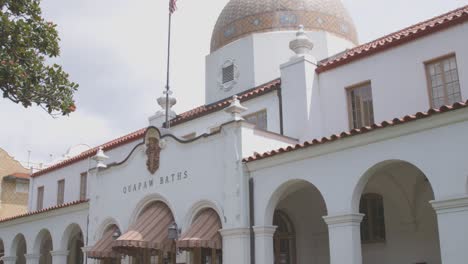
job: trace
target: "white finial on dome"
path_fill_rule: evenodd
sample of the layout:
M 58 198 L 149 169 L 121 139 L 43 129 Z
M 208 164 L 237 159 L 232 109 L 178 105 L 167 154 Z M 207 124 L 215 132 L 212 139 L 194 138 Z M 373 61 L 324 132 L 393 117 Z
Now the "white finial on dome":
M 298 56 L 305 55 L 311 54 L 310 53 L 314 46 L 312 42 L 306 34 L 304 30 L 304 26 L 300 25 L 298 30 L 296 34 L 296 38 L 290 42 L 289 46 L 291 50 L 295 52 L 297 57 Z

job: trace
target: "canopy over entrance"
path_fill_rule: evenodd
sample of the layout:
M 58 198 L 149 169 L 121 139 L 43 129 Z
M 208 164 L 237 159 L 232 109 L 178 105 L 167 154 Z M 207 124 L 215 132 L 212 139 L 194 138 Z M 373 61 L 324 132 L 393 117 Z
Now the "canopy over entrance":
M 219 231 L 222 227 L 221 228 L 221 223 L 217 213 L 212 209 L 204 209 L 196 218 L 189 229 L 184 233 L 178 241 L 177 244 L 178 247 L 184 249 L 205 248 L 218 249 L 222 249 L 222 239 Z
M 119 233 L 119 228 L 115 225 L 110 226 L 103 235 L 101 239 L 97 242 L 95 244 L 88 252 L 87 250 L 87 255 L 89 258 L 100 259 L 116 258 L 120 258 L 122 256 L 117 252 L 112 250 L 112 245 L 114 241 L 114 235 L 115 233 Z
M 155 255 L 159 252 L 168 252 L 173 251 L 173 242 L 168 239 L 168 227 L 174 222 L 174 218 L 170 210 L 167 205 L 161 202 L 155 202 L 147 207 L 140 215 L 135 223 L 130 227 L 128 231 L 112 243 L 112 248 L 127 255 L 133 255 L 138 254 L 139 250 L 149 250 L 151 255 Z

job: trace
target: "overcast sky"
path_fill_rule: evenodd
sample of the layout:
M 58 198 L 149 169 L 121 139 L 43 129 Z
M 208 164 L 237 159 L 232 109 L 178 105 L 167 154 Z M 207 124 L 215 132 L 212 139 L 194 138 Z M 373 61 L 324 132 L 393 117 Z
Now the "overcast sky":
M 41 0 L 45 18 L 58 24 L 61 38 L 61 56 L 58 60 L 70 75 L 72 80 L 81 84 L 76 96 L 77 111 L 70 116 L 54 119 L 38 107 L 26 109 L 0 98 L 0 146 L 21 161 L 27 161 L 29 149 L 32 161 L 49 161 L 49 155 L 57 157 L 65 153 L 70 146 L 82 143 L 94 146 L 144 127 L 148 124 L 147 118 L 159 109 L 155 99 L 161 96 L 165 81 L 165 70 L 167 27 L 167 0 Z M 228 0 L 179 0 L 179 8 L 174 17 L 173 37 L 172 88 L 179 104 L 174 108 L 179 113 L 204 103 L 204 58 L 209 52 L 211 33 L 218 16 Z M 375 39 L 383 35 L 468 4 L 467 0 L 343 0 L 355 22 L 361 43 Z

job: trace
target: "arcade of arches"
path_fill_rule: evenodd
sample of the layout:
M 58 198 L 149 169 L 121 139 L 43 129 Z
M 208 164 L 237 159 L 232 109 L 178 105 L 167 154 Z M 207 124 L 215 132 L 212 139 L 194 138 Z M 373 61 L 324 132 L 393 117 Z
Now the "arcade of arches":
M 363 178 L 365 182 L 358 208 L 363 218 L 360 225 L 361 237 L 362 263 L 369 264 L 414 263 L 420 264 L 441 263 L 436 213 L 429 203 L 434 197 L 431 185 L 423 173 L 417 167 L 405 162 L 391 162 L 374 170 Z M 304 182 L 297 182 L 290 185 L 283 193 L 277 204 L 272 223 L 276 228 L 273 239 L 274 264 L 330 264 L 329 233 L 328 227 L 322 217 L 327 216 L 326 205 L 318 189 L 310 183 Z

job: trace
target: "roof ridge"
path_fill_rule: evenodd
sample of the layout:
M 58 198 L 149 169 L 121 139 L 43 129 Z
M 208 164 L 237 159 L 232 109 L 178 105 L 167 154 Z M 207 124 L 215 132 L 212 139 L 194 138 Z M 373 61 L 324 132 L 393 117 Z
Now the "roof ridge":
M 409 42 L 425 35 L 436 32 L 445 28 L 465 21 L 468 17 L 468 5 L 464 6 L 437 16 L 409 26 L 376 39 L 331 56 L 321 61 L 319 67 L 317 67 L 316 72 L 320 73 L 373 54 L 380 51 Z
M 425 118 L 427 118 L 437 114 L 453 111 L 464 108 L 468 108 L 468 100 L 466 101 L 458 102 L 451 105 L 445 105 L 437 109 L 431 108 L 425 112 L 418 112 L 413 115 L 407 115 L 401 118 L 395 118 L 391 120 L 387 120 L 380 123 L 358 129 L 354 129 L 346 132 L 337 133 L 330 136 L 319 139 L 314 139 L 295 145 L 271 150 L 260 154 L 255 152 L 254 155 L 244 158 L 242 162 L 252 162 L 272 157 L 276 155 L 294 151 L 335 141 L 340 139 L 363 134 L 387 127 L 391 127 Z

